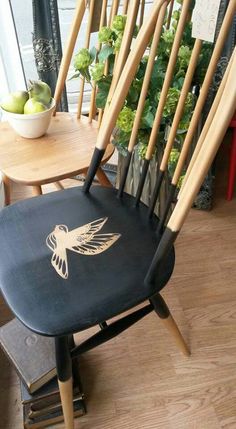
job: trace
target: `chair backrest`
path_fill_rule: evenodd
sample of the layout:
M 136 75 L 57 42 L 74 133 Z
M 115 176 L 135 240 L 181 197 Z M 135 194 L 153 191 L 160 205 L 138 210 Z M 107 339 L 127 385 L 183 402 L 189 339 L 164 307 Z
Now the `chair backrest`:
M 229 4 L 219 33 L 213 49 L 201 83 L 200 93 L 193 107 L 188 107 L 191 119 L 183 142 L 172 178 L 170 195 L 166 203 L 166 209 L 159 224 L 160 243 L 149 270 L 146 280 L 151 281 L 160 261 L 168 251 L 173 243 L 180 229 L 220 144 L 236 106 L 236 55 L 233 53 L 199 139 L 180 191 L 178 201 L 171 217 L 163 233 L 163 229 L 170 206 L 181 176 L 192 141 L 201 117 L 202 110 L 227 36 L 236 10 L 236 0 L 231 0 Z M 138 78 L 136 74 L 141 60 L 148 50 L 149 54 L 135 113 L 132 120 L 132 128 L 129 133 L 128 152 L 126 159 L 126 164 L 117 194 L 121 199 L 126 180 L 132 154 L 134 150 L 150 85 L 154 74 L 154 78 L 158 79 L 163 70 L 158 69 L 158 58 L 163 25 L 169 1 L 161 0 L 155 0 L 151 12 L 145 20 L 131 49 L 103 117 L 94 153 L 84 186 L 84 192 L 88 191 L 104 152 L 119 118 L 119 114 L 127 100 L 127 95 L 133 81 Z M 139 203 L 146 177 L 149 164 L 160 136 L 159 132 L 168 102 L 168 98 L 176 69 L 177 63 L 181 57 L 179 48 L 189 19 L 192 1 L 184 0 L 181 11 L 166 70 L 164 72 L 162 90 L 156 99 L 157 103 L 153 123 L 151 129 L 145 157 L 135 198 L 136 206 Z M 176 140 L 176 136 L 181 119 L 186 112 L 186 104 L 196 73 L 197 66 L 206 53 L 206 44 L 197 38 L 193 43 L 193 47 L 190 60 L 182 83 L 165 146 L 149 210 L 149 216 L 152 216 L 165 172 L 168 168 L 168 163 Z M 151 39 L 151 45 L 149 51 L 149 43 Z
M 66 81 L 73 54 L 78 39 L 82 41 L 80 48 L 90 49 L 95 47 L 97 52 L 95 61 L 97 61 L 99 53 L 105 45 L 98 40 L 97 33 L 102 27 L 107 26 L 111 28 L 115 16 L 119 14 L 123 16 L 127 16 L 127 20 L 124 32 L 123 39 L 126 43 L 122 43 L 119 53 L 115 53 L 115 62 L 113 74 L 113 81 L 110 90 L 109 101 L 111 97 L 129 52 L 135 25 L 142 26 L 146 4 L 145 0 L 77 0 L 74 17 L 63 56 L 54 96 L 57 105 L 58 104 Z M 77 114 L 78 120 L 82 114 L 84 97 L 86 92 L 86 96 L 89 98 L 89 121 L 95 118 L 101 123 L 103 112 L 102 108 L 96 109 L 96 101 L 97 87 L 96 82 L 91 82 L 90 86 L 86 81 L 86 76 L 80 76 L 78 83 L 79 93 L 78 97 Z M 109 62 L 107 59 L 104 69 L 104 74 L 108 74 Z M 94 38 L 96 41 L 94 45 Z M 85 91 L 87 87 L 88 91 Z

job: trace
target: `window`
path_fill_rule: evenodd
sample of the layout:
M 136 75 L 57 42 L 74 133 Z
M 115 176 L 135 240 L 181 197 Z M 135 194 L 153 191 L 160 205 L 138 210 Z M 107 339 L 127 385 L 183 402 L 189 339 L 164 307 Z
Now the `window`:
M 9 92 L 10 91 L 14 91 L 20 88 L 23 89 L 26 87 L 25 78 L 20 54 L 18 41 L 15 28 L 15 24 L 13 18 L 12 9 L 9 0 L 1 0 L 0 5 L 0 83 L 1 81 L 0 90 L 0 97 Z
M 24 0 L 24 3 L 17 0 L 0 0 L 0 7 L 0 73 L 1 83 L 5 82 L 4 92 L 25 88 L 25 80 L 32 79 L 37 79 L 37 72 L 35 64 L 32 41 L 33 25 L 32 0 Z M 58 0 L 58 6 L 62 46 L 65 45 L 76 4 L 76 0 Z M 76 109 L 79 85 L 77 80 L 67 81 L 67 88 L 69 105 L 71 111 Z M 83 39 L 81 34 L 77 41 L 75 51 L 77 51 L 83 44 Z M 146 11 L 150 10 L 153 0 L 146 0 Z M 98 37 L 95 33 L 91 40 L 91 46 L 95 45 Z M 73 75 L 73 65 L 70 66 L 69 74 Z M 88 84 L 85 89 L 90 92 L 90 87 Z M 112 0 L 108 0 L 108 7 L 110 7 Z M 86 28 L 86 15 L 83 25 Z M 0 91 L 4 88 L 2 84 Z

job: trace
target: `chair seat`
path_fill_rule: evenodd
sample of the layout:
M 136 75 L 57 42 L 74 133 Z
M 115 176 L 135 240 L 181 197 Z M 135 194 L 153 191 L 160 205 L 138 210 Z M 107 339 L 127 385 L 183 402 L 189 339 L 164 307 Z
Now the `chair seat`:
M 48 130 L 46 134 L 40 138 L 34 139 L 27 139 L 19 136 L 10 126 L 7 122 L 0 123 L 0 170 L 8 177 L 14 181 L 27 185 L 40 185 L 64 179 L 86 171 L 89 165 L 93 153 L 97 138 L 98 130 L 98 124 L 96 120 L 89 123 L 88 118 L 83 116 L 78 120 L 75 114 L 67 113 L 58 113 L 52 119 Z M 110 144 L 107 148 L 103 158 L 102 163 L 106 162 L 111 156 L 115 148 Z
M 57 192 L 19 202 L 2 210 L 0 214 L 0 234 L 1 238 L 0 255 L 1 262 L 0 275 L 0 285 L 4 296 L 15 315 L 30 329 L 43 335 L 57 336 L 83 330 L 110 318 L 142 302 L 164 287 L 172 272 L 174 264 L 174 249 L 170 252 L 164 263 L 161 271 L 155 280 L 155 284 L 145 285 L 144 278 L 157 245 L 158 239 L 155 233 L 157 218 L 147 222 L 147 207 L 142 204 L 135 209 L 133 198 L 125 194 L 122 200 L 118 200 L 115 189 L 94 186 L 88 194 L 84 193 L 80 187 Z

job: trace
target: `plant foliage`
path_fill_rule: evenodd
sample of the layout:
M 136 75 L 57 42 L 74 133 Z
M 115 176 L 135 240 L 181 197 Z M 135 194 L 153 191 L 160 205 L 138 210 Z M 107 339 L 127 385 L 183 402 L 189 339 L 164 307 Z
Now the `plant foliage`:
M 102 27 L 98 34 L 99 43 L 103 44 L 99 53 L 95 48 L 91 50 L 81 49 L 74 58 L 75 77 L 81 74 L 90 83 L 97 85 L 96 108 L 105 108 L 112 78 L 115 55 L 119 51 L 122 41 L 127 16 L 116 15 L 110 27 Z M 145 157 L 146 150 L 163 84 L 168 63 L 180 15 L 180 9 L 173 12 L 170 28 L 168 30 L 164 23 L 148 91 L 139 129 L 137 141 L 139 154 L 141 158 Z M 148 49 L 141 61 L 133 81 L 131 85 L 123 107 L 118 117 L 114 134 L 114 142 L 120 152 L 125 154 L 127 149 L 133 124 L 148 60 Z M 190 18 L 185 27 L 171 86 L 168 92 L 166 103 L 164 108 L 160 130 L 162 136 L 172 122 L 193 48 L 194 40 L 191 36 L 191 20 Z M 196 99 L 194 92 L 189 92 L 186 101 L 183 115 L 180 123 L 175 145 L 171 153 L 169 163 L 169 171 L 171 175 L 179 157 L 180 149 L 187 131 Z M 211 52 L 211 45 L 204 41 L 202 51 L 191 87 L 200 86 L 208 64 Z M 138 30 L 136 27 L 133 37 L 137 34 Z M 108 63 L 108 73 L 104 72 Z

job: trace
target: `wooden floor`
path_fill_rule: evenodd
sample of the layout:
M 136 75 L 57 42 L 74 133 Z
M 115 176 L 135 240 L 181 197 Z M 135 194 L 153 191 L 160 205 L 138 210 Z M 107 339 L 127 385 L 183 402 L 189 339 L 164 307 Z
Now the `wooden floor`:
M 226 202 L 224 198 L 226 179 L 221 173 L 216 181 L 216 197 L 212 212 L 202 212 L 192 210 L 176 245 L 177 255 L 176 267 L 172 280 L 163 293 L 193 353 L 189 359 L 181 355 L 155 314 L 151 314 L 126 332 L 108 343 L 84 355 L 81 364 L 82 377 L 87 400 L 88 414 L 76 421 L 75 428 L 88 429 L 236 429 L 236 236 L 236 196 L 232 202 Z M 22 429 L 22 414 L 17 376 L 1 352 L 0 357 L 0 429 Z M 10 312 L 1 300 L 0 309 L 0 320 L 2 324 L 11 318 Z M 14 195 L 16 199 L 26 196 L 24 189 L 14 186 Z M 55 428 L 61 429 L 65 425 L 59 424 Z M 86 335 L 77 335 L 78 341 Z M 78 183 L 67 181 L 68 185 Z

